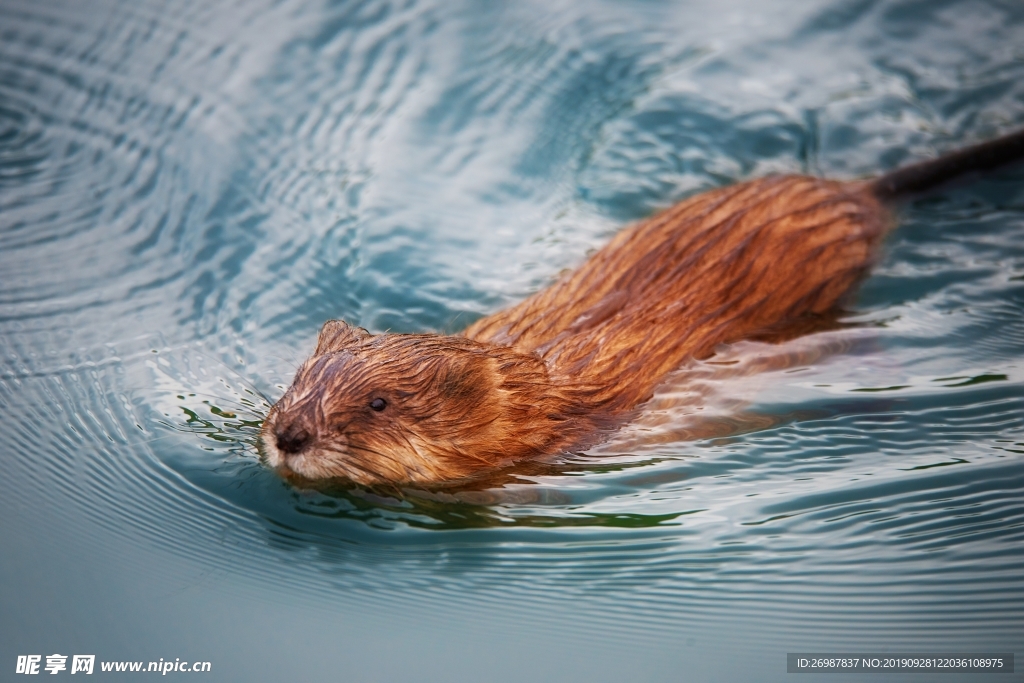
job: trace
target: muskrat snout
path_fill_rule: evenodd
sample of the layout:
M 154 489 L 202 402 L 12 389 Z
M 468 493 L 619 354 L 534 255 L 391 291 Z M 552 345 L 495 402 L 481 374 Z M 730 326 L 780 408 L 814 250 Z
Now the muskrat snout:
M 274 437 L 277 448 L 285 454 L 297 454 L 304 450 L 309 444 L 311 440 L 311 436 L 309 432 L 300 425 L 293 423 L 291 424 L 278 426 L 274 431 Z

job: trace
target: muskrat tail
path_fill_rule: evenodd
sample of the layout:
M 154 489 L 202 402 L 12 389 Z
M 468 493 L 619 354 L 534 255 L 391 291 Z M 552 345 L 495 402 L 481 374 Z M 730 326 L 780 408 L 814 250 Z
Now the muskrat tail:
M 1014 133 L 966 148 L 932 160 L 922 162 L 901 168 L 884 175 L 874 181 L 871 186 L 874 195 L 883 203 L 891 203 L 928 191 L 967 174 L 990 170 L 1024 158 L 1024 129 Z

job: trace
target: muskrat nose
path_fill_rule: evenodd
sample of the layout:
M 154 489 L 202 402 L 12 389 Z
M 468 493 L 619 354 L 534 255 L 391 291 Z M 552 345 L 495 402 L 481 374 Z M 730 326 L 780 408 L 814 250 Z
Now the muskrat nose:
M 304 449 L 310 441 L 310 434 L 305 429 L 294 423 L 275 430 L 275 439 L 278 449 L 283 452 L 289 454 L 293 454 L 298 453 Z

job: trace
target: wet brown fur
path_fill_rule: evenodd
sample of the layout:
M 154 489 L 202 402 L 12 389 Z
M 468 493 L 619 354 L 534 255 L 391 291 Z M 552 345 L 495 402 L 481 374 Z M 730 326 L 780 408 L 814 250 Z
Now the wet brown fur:
M 342 478 L 364 484 L 451 481 L 513 463 L 595 445 L 634 414 L 668 373 L 688 360 L 710 357 L 717 345 L 753 337 L 803 318 L 828 315 L 869 268 L 890 221 L 870 185 L 780 175 L 699 194 L 619 233 L 577 270 L 515 306 L 475 322 L 459 336 L 376 334 L 332 320 L 323 327 L 317 348 L 268 417 L 262 433 L 263 449 L 270 464 L 285 474 L 309 479 Z M 370 408 L 376 398 L 387 402 L 384 411 Z M 276 447 L 290 442 L 292 453 Z

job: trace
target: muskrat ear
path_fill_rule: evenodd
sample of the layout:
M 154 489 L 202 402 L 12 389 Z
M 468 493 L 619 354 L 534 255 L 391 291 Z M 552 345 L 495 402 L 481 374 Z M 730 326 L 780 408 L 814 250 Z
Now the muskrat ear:
M 482 367 L 482 359 L 469 359 L 447 358 L 443 368 L 439 374 L 437 387 L 442 396 L 449 400 L 462 400 L 471 401 L 483 399 L 479 394 L 487 392 L 485 372 Z
M 323 325 L 319 334 L 317 346 L 313 355 L 320 355 L 342 350 L 372 336 L 368 331 L 363 328 L 351 326 L 340 320 L 330 320 Z

